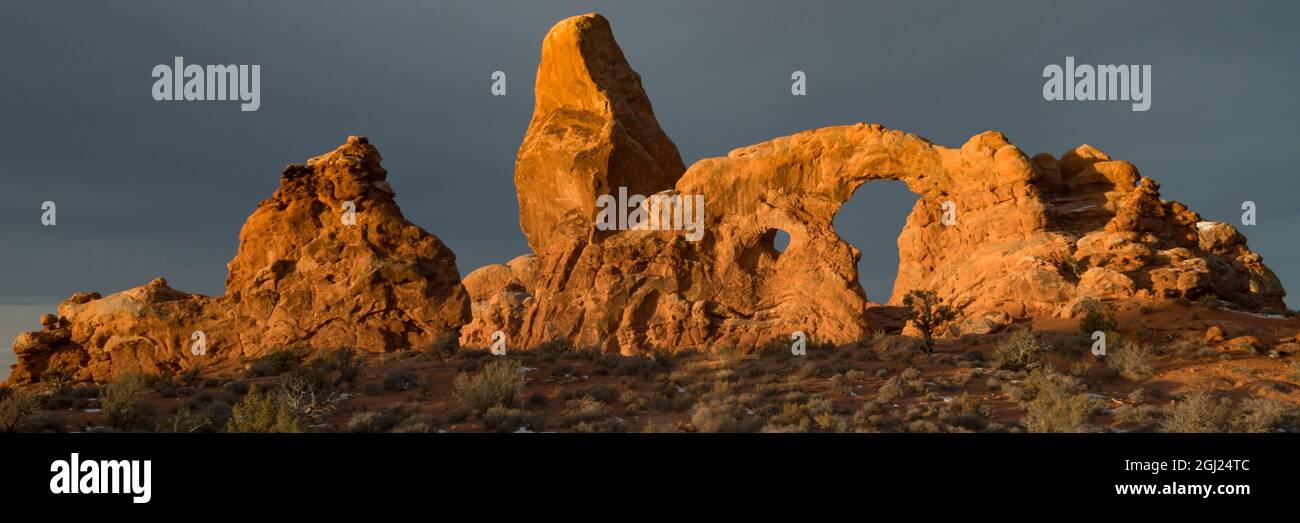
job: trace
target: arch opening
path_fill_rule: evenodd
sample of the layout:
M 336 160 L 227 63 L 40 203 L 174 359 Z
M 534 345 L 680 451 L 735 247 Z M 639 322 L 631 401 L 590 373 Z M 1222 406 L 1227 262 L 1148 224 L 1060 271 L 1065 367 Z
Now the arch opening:
M 861 255 L 858 261 L 858 280 L 869 301 L 878 304 L 887 304 L 893 295 L 900 261 L 898 239 L 919 196 L 912 192 L 902 180 L 871 180 L 858 187 L 851 198 L 843 204 L 833 219 L 833 226 L 837 234 L 845 241 L 859 250 Z

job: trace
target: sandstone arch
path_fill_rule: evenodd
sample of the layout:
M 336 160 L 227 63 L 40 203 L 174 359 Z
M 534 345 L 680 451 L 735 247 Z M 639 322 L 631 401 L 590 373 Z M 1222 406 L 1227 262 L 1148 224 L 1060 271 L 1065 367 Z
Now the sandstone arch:
M 504 330 L 512 347 L 528 347 L 557 338 L 622 354 L 696 347 L 752 348 L 776 337 L 803 330 L 815 342 L 849 342 L 871 328 L 856 270 L 856 250 L 835 233 L 832 217 L 861 184 L 873 180 L 902 180 L 919 197 L 899 237 L 900 261 L 892 302 L 910 289 L 928 289 L 961 308 L 964 316 L 1069 314 L 1079 298 L 1193 298 L 1209 293 L 1251 310 L 1282 311 L 1284 291 L 1273 273 L 1231 225 L 1206 221 L 1178 202 L 1162 200 L 1157 182 L 1139 174 L 1136 167 L 1084 144 L 1060 156 L 1027 156 L 996 131 L 978 134 L 956 149 L 934 145 L 918 136 L 868 123 L 816 129 L 742 148 L 684 169 L 676 148 L 659 127 L 645 94 L 602 17 L 586 14 L 558 23 L 544 41 L 535 112 L 515 163 L 521 226 L 534 252 L 459 278 L 451 251 L 434 236 L 405 220 L 397 207 L 377 150 L 363 137 L 353 137 L 330 153 L 284 169 L 277 192 L 259 205 L 241 231 L 239 251 L 230 263 L 225 296 L 208 297 L 172 290 L 163 279 L 110 296 L 79 292 L 59 306 L 59 315 L 42 318 L 43 330 L 21 334 L 12 346 L 19 360 L 9 382 L 35 382 L 51 364 L 71 364 L 80 379 L 105 380 L 123 372 L 173 370 L 194 362 L 187 353 L 192 331 L 205 330 L 212 356 L 226 360 L 296 344 L 318 347 L 351 346 L 376 351 L 412 349 L 459 335 L 463 345 L 488 346 L 493 331 Z M 679 230 L 598 231 L 592 225 L 596 198 L 620 186 L 641 194 L 704 195 L 704 237 L 690 242 Z M 778 257 L 770 246 L 770 230 L 788 231 L 791 245 Z M 364 215 L 353 229 L 336 219 L 348 201 Z M 939 219 L 944 200 L 958 205 L 957 223 L 945 226 Z
M 1058 159 L 1049 155 L 1027 156 L 996 130 L 978 134 L 956 149 L 935 145 L 915 135 L 866 124 L 816 129 L 731 151 L 726 157 L 702 159 L 676 177 L 676 147 L 668 147 L 638 80 L 614 41 L 607 21 L 598 15 L 583 15 L 557 23 L 543 44 L 534 117 L 517 157 L 516 179 L 522 226 L 535 252 L 525 262 L 479 270 L 509 277 L 514 299 L 501 299 L 502 279 L 470 274 L 465 280 L 477 311 L 461 342 L 478 346 L 497 325 L 490 317 L 507 317 L 512 346 L 530 346 L 557 338 L 622 353 L 686 347 L 731 346 L 746 349 L 799 329 L 817 341 L 848 342 L 870 329 L 856 272 L 856 251 L 835 233 L 832 218 L 858 187 L 869 180 L 900 180 L 919 197 L 899 237 L 900 262 L 891 303 L 911 289 L 929 289 L 962 309 L 964 316 L 1068 314 L 1072 301 L 1089 296 L 1107 298 L 1193 297 L 1207 291 L 1254 309 L 1282 309 L 1280 283 L 1229 225 L 1205 222 L 1179 203 L 1160 200 L 1155 182 L 1139 176 L 1135 167 L 1084 145 Z M 705 239 L 695 243 L 667 231 L 620 231 L 596 234 L 590 226 L 594 199 L 615 187 L 631 185 L 648 194 L 664 191 L 706 197 Z M 769 242 L 773 229 L 788 231 L 791 245 L 777 257 Z M 939 219 L 944 201 L 957 204 L 957 223 L 945 226 Z

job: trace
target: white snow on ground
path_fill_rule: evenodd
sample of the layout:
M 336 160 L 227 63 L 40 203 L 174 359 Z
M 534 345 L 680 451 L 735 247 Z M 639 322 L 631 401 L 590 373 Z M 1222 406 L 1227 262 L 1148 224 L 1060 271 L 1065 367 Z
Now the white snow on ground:
M 1255 313 L 1246 311 L 1230 310 L 1230 312 L 1261 318 L 1270 319 L 1282 319 L 1284 320 L 1288 318 L 1283 315 Z

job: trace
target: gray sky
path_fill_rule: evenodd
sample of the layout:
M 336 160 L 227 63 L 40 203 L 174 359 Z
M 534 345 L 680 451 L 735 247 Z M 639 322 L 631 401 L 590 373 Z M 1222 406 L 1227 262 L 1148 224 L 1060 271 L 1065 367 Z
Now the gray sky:
M 554 21 L 593 10 L 607 15 L 630 62 L 640 72 L 661 123 L 688 163 L 742 146 L 812 128 L 866 120 L 917 134 L 954 148 L 987 128 L 1001 130 L 1027 153 L 1060 152 L 1089 142 L 1161 182 L 1165 197 L 1182 201 L 1210 219 L 1239 223 L 1243 199 L 1258 203 L 1258 225 L 1240 228 L 1290 290 L 1300 289 L 1300 212 L 1293 203 L 1300 161 L 1297 53 L 1300 49 L 1300 4 L 1293 2 L 862 2 L 670 1 L 648 2 L 339 1 L 125 2 L 44 1 L 0 3 L 0 249 L 0 303 L 52 305 L 77 290 L 115 292 L 163 275 L 178 290 L 220 295 L 242 221 L 276 187 L 281 167 L 333 149 L 350 134 L 367 135 L 380 150 L 406 217 L 440 237 L 456 252 L 461 273 L 528 251 L 518 225 L 512 175 L 515 154 L 531 114 L 533 81 L 541 39 Z M 913 200 L 900 183 L 882 182 L 865 185 L 836 220 L 840 234 L 864 252 L 862 281 L 872 299 L 887 298 L 897 263 L 895 240 Z M 1131 112 L 1127 103 L 1046 102 L 1041 96 L 1045 64 L 1063 64 L 1067 54 L 1082 64 L 1151 64 L 1154 102 L 1148 112 Z M 179 56 L 194 64 L 261 64 L 261 110 L 241 113 L 234 102 L 156 102 L 150 96 L 152 68 Z M 40 204 L 47 199 L 58 203 L 58 226 L 40 226 Z M 808 74 L 808 96 L 790 96 L 790 73 L 798 69 Z M 508 96 L 492 97 L 488 90 L 494 69 L 508 74 Z

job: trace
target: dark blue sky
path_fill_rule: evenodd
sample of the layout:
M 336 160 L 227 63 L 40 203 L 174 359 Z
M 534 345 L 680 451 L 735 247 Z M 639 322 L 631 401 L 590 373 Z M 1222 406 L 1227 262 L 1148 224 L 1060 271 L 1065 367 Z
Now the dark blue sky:
M 874 121 L 954 147 L 987 128 L 1001 130 L 1028 153 L 1064 151 L 1085 141 L 1135 165 L 1163 184 L 1163 193 L 1214 220 L 1237 222 L 1243 199 L 1258 203 L 1258 225 L 1241 229 L 1291 290 L 1300 289 L 1300 250 L 1296 246 L 1300 116 L 1297 101 L 1300 5 L 1295 2 L 686 2 L 342 2 L 83 2 L 42 1 L 0 5 L 0 249 L 0 303 L 53 304 L 77 290 L 120 291 L 162 275 L 181 290 L 219 295 L 244 217 L 275 189 L 282 166 L 331 150 L 351 134 L 367 135 L 380 148 L 406 217 L 439 236 L 455 251 L 462 273 L 528 251 L 518 226 L 512 175 L 515 153 L 531 114 L 533 80 L 542 36 L 555 21 L 592 10 L 607 15 L 630 62 L 640 73 L 663 126 L 687 162 L 814 127 Z M 899 183 L 866 184 L 836 221 L 840 234 L 864 251 L 863 283 L 874 300 L 888 296 L 897 264 L 895 240 L 913 199 Z M 263 98 L 258 112 L 240 112 L 236 103 L 157 103 L 150 97 L 152 67 L 178 56 L 197 64 L 261 64 Z M 1044 102 L 1041 69 L 1068 56 L 1089 64 L 1151 64 L 1154 102 L 1148 112 L 1131 112 L 1127 103 Z M 508 74 L 508 96 L 492 97 L 487 89 L 494 69 Z M 808 96 L 790 96 L 789 77 L 795 69 L 808 73 Z M 53 228 L 40 226 L 40 203 L 56 201 L 60 222 Z

